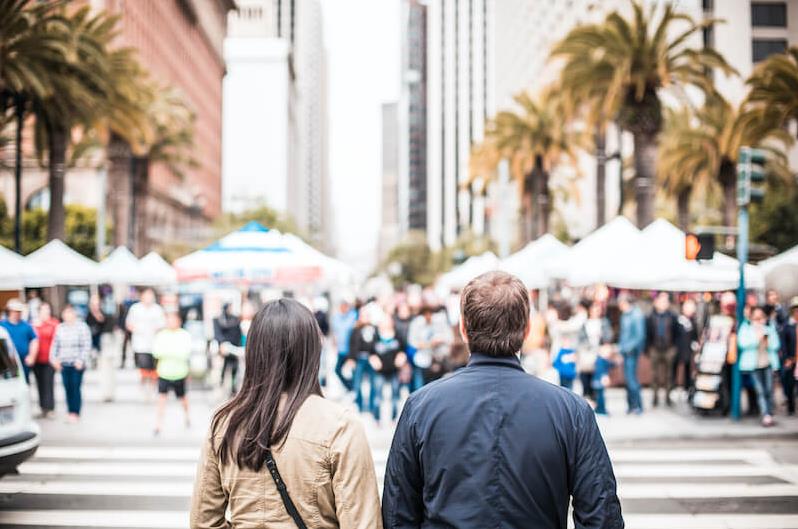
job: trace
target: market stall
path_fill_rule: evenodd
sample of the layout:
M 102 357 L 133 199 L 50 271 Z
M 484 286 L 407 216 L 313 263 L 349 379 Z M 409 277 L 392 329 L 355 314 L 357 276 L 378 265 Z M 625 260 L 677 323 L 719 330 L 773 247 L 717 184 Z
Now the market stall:
M 547 287 L 550 283 L 550 279 L 546 272 L 546 264 L 561 257 L 568 251 L 568 247 L 551 234 L 546 234 L 527 245 L 522 249 L 501 261 L 499 268 L 520 278 L 529 289 L 539 289 Z

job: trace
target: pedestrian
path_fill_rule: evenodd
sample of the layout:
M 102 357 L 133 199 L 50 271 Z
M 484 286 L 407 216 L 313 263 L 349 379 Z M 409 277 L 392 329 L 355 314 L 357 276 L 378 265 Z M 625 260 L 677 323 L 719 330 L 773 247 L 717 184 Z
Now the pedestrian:
M 522 281 L 504 272 L 490 272 L 471 280 L 462 293 L 460 331 L 471 352 L 468 366 L 437 382 L 430 384 L 410 396 L 402 412 L 387 462 L 383 498 L 383 525 L 392 529 L 445 527 L 476 528 L 503 527 L 550 529 L 567 527 L 568 510 L 572 502 L 575 527 L 617 529 L 624 527 L 613 469 L 591 406 L 581 397 L 523 372 L 518 355 L 529 329 L 530 300 Z
M 224 387 L 225 377 L 228 371 L 230 372 L 230 395 L 234 395 L 238 389 L 237 382 L 239 367 L 239 360 L 240 350 L 243 344 L 244 338 L 241 326 L 241 320 L 232 311 L 232 307 L 230 303 L 223 304 L 220 316 L 213 321 L 215 339 L 219 346 L 219 352 L 223 358 L 223 363 L 220 381 L 221 387 Z
M 647 320 L 647 349 L 652 365 L 652 385 L 653 393 L 652 406 L 656 408 L 659 404 L 660 389 L 664 389 L 666 406 L 672 406 L 672 401 L 670 395 L 674 385 L 673 376 L 676 353 L 675 339 L 677 332 L 677 318 L 670 309 L 670 298 L 668 292 L 661 292 L 655 297 L 653 309 Z
M 608 344 L 603 344 L 599 347 L 593 375 L 591 381 L 595 402 L 595 411 L 597 415 L 609 415 L 606 406 L 605 389 L 610 385 L 609 372 L 616 365 L 615 356 L 612 345 Z
M 790 315 L 787 309 L 782 305 L 779 293 L 773 289 L 769 289 L 766 294 L 766 303 L 765 308 L 769 318 L 776 328 L 777 332 L 781 333 L 783 326 L 788 322 Z
M 409 329 L 409 342 L 415 351 L 413 357 L 414 366 L 420 375 L 422 385 L 441 378 L 445 373 L 447 367 L 446 363 L 454 338 L 452 329 L 449 325 L 446 314 L 438 311 L 431 304 L 427 303 L 421 307 L 419 315 L 414 318 Z
M 372 410 L 376 396 L 375 387 L 375 372 L 370 362 L 377 336 L 376 327 L 371 323 L 374 312 L 372 305 L 366 305 L 360 309 L 357 323 L 350 336 L 349 350 L 346 367 L 347 371 L 352 372 L 352 388 L 355 394 L 355 404 L 361 413 Z M 369 383 L 369 398 L 367 404 L 363 392 L 363 384 L 366 379 Z
M 76 310 L 70 305 L 66 305 L 62 312 L 62 322 L 56 330 L 53 340 L 50 355 L 55 370 L 61 373 L 63 386 L 65 390 L 68 414 L 68 422 L 77 423 L 79 419 L 82 405 L 82 383 L 84 372 L 91 354 L 91 334 L 88 325 L 78 318 Z
M 39 307 L 39 313 L 36 319 L 38 323 L 35 327 L 35 331 L 38 337 L 38 351 L 36 356 L 29 355 L 28 360 L 36 359 L 31 366 L 36 382 L 41 413 L 40 418 L 49 418 L 53 416 L 55 406 L 54 399 L 54 368 L 51 362 L 51 349 L 54 336 L 60 321 L 52 316 L 52 306 L 47 302 L 40 302 Z
M 787 407 L 787 411 L 790 416 L 795 415 L 796 387 L 796 376 L 798 373 L 796 366 L 796 360 L 798 360 L 798 342 L 796 329 L 798 326 L 798 296 L 791 299 L 789 310 L 789 320 L 782 326 L 781 341 L 781 366 L 780 377 Z
M 344 298 L 340 303 L 337 312 L 331 317 L 331 328 L 334 342 L 337 352 L 337 358 L 335 368 L 335 373 L 341 383 L 347 391 L 352 391 L 352 380 L 350 376 L 345 376 L 343 370 L 344 365 L 347 359 L 349 351 L 349 343 L 352 332 L 358 319 L 357 312 L 349 301 Z
M 125 319 L 126 327 L 131 333 L 131 345 L 134 355 L 134 363 L 139 370 L 142 386 L 146 389 L 149 385 L 154 389 L 157 383 L 157 373 L 155 369 L 155 362 L 152 351 L 155 336 L 157 332 L 165 326 L 165 314 L 163 309 L 156 301 L 155 293 L 150 287 L 142 292 L 140 301 L 132 305 L 128 311 Z
M 377 337 L 370 360 L 372 368 L 376 371 L 375 382 L 375 399 L 373 405 L 372 412 L 378 424 L 381 418 L 381 407 L 383 399 L 384 385 L 389 385 L 391 392 L 391 421 L 395 421 L 398 415 L 398 407 L 400 396 L 400 384 L 399 373 L 407 362 L 407 357 L 404 351 L 404 346 L 396 332 L 394 320 L 392 317 L 383 317 L 377 327 Z
M 6 318 L 0 321 L 0 326 L 4 327 L 10 336 L 22 363 L 23 373 L 26 383 L 29 383 L 30 365 L 26 360 L 29 354 L 33 360 L 36 358 L 38 350 L 38 339 L 33 327 L 28 322 L 23 320 L 22 315 L 26 308 L 25 304 L 21 302 L 18 298 L 11 298 L 6 305 Z
M 679 371 L 681 370 L 683 374 L 683 386 L 685 393 L 689 392 L 692 386 L 692 368 L 693 358 L 699 349 L 699 337 L 695 315 L 696 315 L 696 303 L 691 299 L 687 299 L 682 303 L 681 312 L 677 319 L 677 323 L 674 338 L 677 351 L 671 376 L 674 385 L 677 384 Z
M 277 527 L 312 527 L 316 529 L 382 529 L 377 483 L 371 453 L 362 423 L 351 411 L 322 397 L 318 376 L 321 344 L 318 326 L 312 312 L 294 300 L 280 299 L 265 304 L 253 321 L 245 353 L 247 367 L 240 391 L 214 415 L 198 467 L 190 515 L 190 529 Z
M 578 346 L 580 332 L 585 320 L 582 314 L 574 312 L 569 304 L 561 303 L 554 312 L 550 314 L 549 328 L 552 356 L 552 366 L 558 373 L 560 386 L 572 390 L 574 381 L 577 375 L 576 360 L 576 350 Z
M 153 345 L 153 356 L 157 361 L 158 389 L 159 397 L 157 406 L 155 436 L 159 435 L 162 429 L 164 413 L 169 392 L 172 390 L 184 409 L 186 429 L 190 427 L 189 405 L 186 393 L 187 380 L 189 372 L 189 361 L 192 351 L 192 338 L 188 331 L 184 330 L 179 312 L 170 310 L 166 315 L 166 327 L 156 334 Z
M 118 327 L 123 331 L 123 341 L 121 351 L 121 356 L 120 369 L 124 369 L 126 365 L 127 354 L 129 345 L 132 349 L 132 334 L 127 326 L 127 316 L 131 307 L 139 301 L 139 296 L 137 290 L 131 287 L 126 297 L 119 306 L 118 321 Z
M 579 345 L 577 353 L 577 369 L 585 398 L 595 400 L 593 380 L 601 346 L 612 343 L 613 334 L 610 322 L 604 315 L 604 309 L 602 303 L 594 300 L 588 308 L 588 316 L 582 326 L 579 336 Z
M 737 344 L 739 357 L 738 362 L 739 368 L 742 373 L 750 373 L 756 393 L 762 426 L 769 427 L 774 425 L 773 414 L 773 374 L 779 370 L 779 359 L 780 341 L 775 326 L 769 322 L 765 308 L 758 305 L 750 311 L 750 319 L 741 325 L 738 333 Z
M 28 321 L 34 328 L 38 325 L 39 321 L 40 308 L 43 301 L 38 290 L 31 290 L 26 294 L 27 302 L 27 307 Z
M 89 310 L 86 318 L 86 322 L 90 329 L 92 340 L 92 347 L 96 354 L 101 351 L 101 337 L 107 328 L 108 319 L 102 311 L 100 297 L 95 294 L 90 297 L 89 304 Z
M 645 319 L 642 312 L 636 304 L 635 299 L 628 294 L 622 294 L 618 299 L 618 306 L 621 312 L 618 349 L 623 359 L 624 375 L 627 393 L 627 413 L 634 414 L 640 414 L 643 410 L 640 384 L 637 372 L 638 361 L 646 342 L 646 330 Z
M 328 339 L 330 335 L 329 300 L 324 296 L 317 296 L 313 301 L 314 316 L 321 331 L 323 344 L 322 350 L 320 372 L 320 383 L 322 387 L 326 387 L 329 361 L 328 363 L 329 354 Z

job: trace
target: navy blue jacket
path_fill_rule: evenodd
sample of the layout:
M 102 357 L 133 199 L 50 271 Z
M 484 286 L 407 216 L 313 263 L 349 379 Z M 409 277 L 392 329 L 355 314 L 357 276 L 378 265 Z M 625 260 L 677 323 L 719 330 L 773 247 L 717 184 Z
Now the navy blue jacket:
M 408 528 L 505 529 L 567 529 L 568 499 L 572 496 L 576 529 L 620 529 L 624 527 L 611 463 L 592 410 L 581 397 L 525 373 L 516 356 L 501 359 L 473 353 L 469 365 L 447 378 L 433 383 L 415 393 L 408 399 L 399 421 L 387 463 L 383 500 L 383 520 L 386 529 Z

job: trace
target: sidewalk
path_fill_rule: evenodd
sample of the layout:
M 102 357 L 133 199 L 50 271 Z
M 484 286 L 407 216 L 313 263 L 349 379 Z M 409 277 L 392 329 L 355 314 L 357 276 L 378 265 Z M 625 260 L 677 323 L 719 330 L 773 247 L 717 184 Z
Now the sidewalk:
M 608 409 L 611 415 L 607 417 L 598 417 L 598 421 L 606 442 L 613 443 L 660 439 L 757 438 L 794 436 L 798 437 L 798 417 L 788 417 L 778 406 L 775 417 L 777 424 L 770 428 L 762 428 L 757 417 L 743 417 L 738 423 L 721 416 L 700 416 L 688 405 L 682 392 L 674 392 L 675 404 L 671 409 L 661 404 L 659 408 L 651 408 L 651 390 L 643 390 L 644 413 L 640 415 L 627 415 L 625 390 L 621 388 L 612 388 L 607 390 Z M 777 396 L 776 403 L 780 401 Z

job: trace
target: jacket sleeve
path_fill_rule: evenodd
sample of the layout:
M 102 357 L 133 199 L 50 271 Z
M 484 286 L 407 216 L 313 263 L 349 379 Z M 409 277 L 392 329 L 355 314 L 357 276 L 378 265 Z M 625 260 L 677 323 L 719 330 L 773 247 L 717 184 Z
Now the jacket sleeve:
M 397 425 L 389 455 L 386 468 L 383 495 L 383 520 L 385 529 L 391 529 L 420 528 L 423 518 L 423 505 L 422 498 L 423 480 L 421 474 L 416 443 L 414 438 L 411 415 L 412 397 L 406 404 Z
M 330 462 L 336 513 L 340 529 L 382 529 L 379 494 L 372 456 L 362 423 L 348 411 L 344 415 L 343 425 L 331 442 L 330 451 Z
M 620 504 L 616 491 L 616 482 L 611 462 L 592 409 L 585 403 L 581 403 L 577 423 L 575 454 L 570 472 L 571 476 L 573 503 L 573 517 L 576 529 L 623 529 L 624 525 Z
M 209 432 L 203 447 L 196 475 L 190 514 L 190 529 L 228 529 L 232 527 L 225 517 L 228 501 L 227 493 L 223 489 L 218 461 L 211 447 L 212 432 Z

